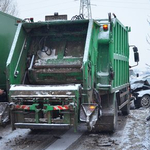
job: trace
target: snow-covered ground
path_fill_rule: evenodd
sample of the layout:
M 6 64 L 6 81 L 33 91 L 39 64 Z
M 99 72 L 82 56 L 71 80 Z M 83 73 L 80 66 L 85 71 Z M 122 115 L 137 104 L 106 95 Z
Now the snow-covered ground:
M 148 109 L 145 109 L 141 108 L 139 109 L 131 110 L 131 112 L 129 116 L 125 117 L 119 116 L 118 123 L 118 129 L 116 132 L 112 133 L 104 133 L 90 134 L 88 133 L 81 138 L 72 148 L 71 146 L 69 150 L 73 149 L 76 150 L 110 150 L 150 150 L 150 121 L 146 121 L 146 117 L 150 114 Z
M 127 116 L 123 116 L 119 115 L 118 120 L 118 129 L 113 133 L 91 133 L 87 132 L 72 145 L 66 150 L 150 150 L 150 121 L 146 121 L 146 117 L 150 114 L 149 109 L 140 108 L 140 109 L 131 110 L 131 113 Z M 0 127 L 0 150 L 34 150 L 44 150 L 44 148 L 40 146 L 42 146 L 46 143 L 48 145 L 56 139 L 60 139 L 63 137 L 59 134 L 62 133 L 57 129 L 58 135 L 54 132 L 50 131 L 38 132 L 34 134 L 34 131 L 33 133 L 28 129 L 18 129 L 14 131 L 11 131 L 11 129 L 10 125 L 9 125 L 4 128 Z M 69 138 L 73 138 L 71 134 Z M 68 140 L 67 138 L 66 141 Z

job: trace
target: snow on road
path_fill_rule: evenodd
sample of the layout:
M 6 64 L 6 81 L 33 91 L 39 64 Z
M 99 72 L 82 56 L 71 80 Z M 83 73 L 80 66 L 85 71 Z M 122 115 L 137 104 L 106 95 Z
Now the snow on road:
M 150 150 L 150 123 L 146 121 L 146 117 L 148 116 L 149 112 L 148 108 L 147 110 L 143 109 L 138 110 L 138 109 L 136 110 L 132 110 L 130 115 L 128 117 L 126 125 L 123 131 L 122 138 L 121 136 L 121 141 L 118 147 L 122 150 Z
M 73 147 L 71 147 L 67 150 L 75 149 L 73 150 L 92 150 L 90 149 L 99 150 L 150 150 L 150 121 L 146 121 L 146 117 L 150 114 L 148 109 L 144 109 L 143 108 L 139 109 L 131 110 L 131 112 L 128 116 L 124 117 L 125 116 L 119 116 L 118 123 L 118 129 L 116 132 L 112 133 L 98 133 L 90 134 L 88 133 L 77 142 L 79 143 L 75 143 Z
M 118 122 L 118 129 L 113 133 L 93 133 L 85 132 L 85 134 L 79 138 L 76 142 L 71 145 L 67 150 L 150 150 L 150 121 L 146 121 L 146 117 L 150 114 L 149 109 L 144 109 L 143 108 L 139 109 L 131 110 L 131 113 L 127 116 L 123 116 L 119 115 Z M 37 133 L 36 134 L 32 133 L 29 129 L 18 129 L 12 132 L 9 124 L 6 128 L 0 128 L 0 150 L 25 150 L 23 149 L 28 150 L 34 147 L 38 146 L 38 144 L 42 144 L 43 141 L 41 139 L 43 138 L 48 140 L 49 141 L 45 141 L 50 144 L 51 140 L 52 142 L 56 133 L 50 133 L 53 131 Z M 74 138 L 71 133 L 66 140 L 67 142 L 69 138 Z M 39 150 L 45 150 L 40 148 L 39 148 Z M 41 140 L 41 143 L 37 143 L 40 142 Z M 62 136 L 59 137 L 62 138 Z M 58 144 L 59 146 L 59 141 Z

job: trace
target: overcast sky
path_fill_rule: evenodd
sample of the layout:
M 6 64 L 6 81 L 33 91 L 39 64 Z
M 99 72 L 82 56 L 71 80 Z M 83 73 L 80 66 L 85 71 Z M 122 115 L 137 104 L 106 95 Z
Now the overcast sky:
M 108 13 L 111 12 L 116 14 L 117 18 L 121 21 L 123 25 L 131 27 L 131 31 L 129 34 L 129 44 L 131 45 L 135 45 L 138 47 L 140 56 L 140 62 L 138 68 L 143 69 L 147 66 L 144 64 L 149 64 L 150 66 L 150 45 L 147 43 L 146 38 L 149 34 L 150 36 L 150 25 L 149 25 L 147 20 L 149 19 L 150 21 L 150 0 L 91 0 L 91 4 L 92 16 L 93 19 L 103 19 L 108 17 Z M 17 2 L 19 14 L 18 16 L 21 18 L 33 17 L 35 21 L 44 21 L 46 15 L 53 15 L 55 11 L 56 12 L 60 14 L 67 14 L 69 19 L 73 16 L 79 14 L 80 2 L 80 0 L 24 0 L 16 0 Z M 132 52 L 131 50 L 130 55 L 130 65 L 134 65 Z

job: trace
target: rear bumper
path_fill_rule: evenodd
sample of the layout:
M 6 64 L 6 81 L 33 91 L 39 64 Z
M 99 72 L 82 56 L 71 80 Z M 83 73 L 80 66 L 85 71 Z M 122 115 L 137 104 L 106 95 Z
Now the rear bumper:
M 23 128 L 38 129 L 68 129 L 72 126 L 69 124 L 50 124 L 36 123 L 16 123 L 13 125 L 17 128 Z

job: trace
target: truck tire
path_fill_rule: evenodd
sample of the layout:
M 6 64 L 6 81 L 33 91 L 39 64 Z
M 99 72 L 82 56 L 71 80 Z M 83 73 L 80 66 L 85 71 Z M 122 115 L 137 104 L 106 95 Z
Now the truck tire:
M 136 98 L 138 99 L 134 100 L 134 104 L 136 109 L 140 108 L 141 106 L 141 98 Z
M 127 105 L 124 106 L 121 110 L 123 115 L 125 116 L 129 114 L 130 112 L 130 102 L 128 102 Z M 129 100 L 128 99 L 128 101 L 129 101 Z
M 107 110 L 107 109 L 103 111 L 103 113 L 102 117 L 99 118 L 96 124 L 94 129 L 91 131 L 98 132 L 113 132 L 117 129 L 118 123 L 118 111 L 117 102 L 116 99 L 113 105 L 113 112 L 109 112 L 109 110 Z

